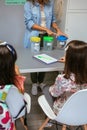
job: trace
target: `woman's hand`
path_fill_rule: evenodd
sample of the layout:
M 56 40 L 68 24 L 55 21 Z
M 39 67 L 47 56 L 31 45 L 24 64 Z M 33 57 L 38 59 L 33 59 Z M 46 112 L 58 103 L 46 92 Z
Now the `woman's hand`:
M 52 36 L 55 35 L 57 34 L 55 33 L 49 29 L 46 29 L 47 34 Z
M 58 29 L 56 35 L 57 36 L 64 35 L 62 36 L 68 37 L 67 34 L 63 33 L 60 29 Z

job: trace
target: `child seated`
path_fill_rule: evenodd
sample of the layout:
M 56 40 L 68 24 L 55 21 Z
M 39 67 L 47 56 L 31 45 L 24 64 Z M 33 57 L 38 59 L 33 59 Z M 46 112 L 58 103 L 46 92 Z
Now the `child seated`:
M 15 120 L 20 117 L 21 117 L 25 114 L 26 104 L 24 100 L 24 94 L 23 96 L 24 90 L 24 86 L 23 86 L 25 78 L 26 77 L 21 76 L 19 73 L 18 68 L 15 64 L 15 63 L 17 59 L 17 54 L 15 50 L 12 45 L 9 44 L 5 42 L 1 42 L 0 45 L 0 129 L 11 130 L 15 130 Z

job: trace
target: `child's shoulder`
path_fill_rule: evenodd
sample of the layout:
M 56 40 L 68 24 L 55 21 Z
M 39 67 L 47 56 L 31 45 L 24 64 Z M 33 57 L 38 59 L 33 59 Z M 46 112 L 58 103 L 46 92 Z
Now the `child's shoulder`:
M 5 101 L 9 91 L 12 86 L 13 85 L 4 85 L 0 86 L 0 101 L 4 102 Z
M 61 80 L 64 79 L 65 79 L 64 76 L 64 74 L 58 74 L 57 79 Z
M 57 82 L 65 86 L 68 86 L 66 85 L 70 86 L 75 85 L 75 78 L 73 74 L 72 73 L 69 79 L 68 77 L 68 79 L 63 76 L 66 74 L 59 74 L 56 79 Z

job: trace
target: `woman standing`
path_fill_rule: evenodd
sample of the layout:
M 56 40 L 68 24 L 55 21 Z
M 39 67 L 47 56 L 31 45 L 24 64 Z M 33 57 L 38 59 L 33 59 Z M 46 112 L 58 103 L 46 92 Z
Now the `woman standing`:
M 26 30 L 25 31 L 24 43 L 24 47 L 27 48 L 31 46 L 31 43 L 30 38 L 33 36 L 37 36 L 41 37 L 41 42 L 40 44 L 42 48 L 43 44 L 43 36 L 52 35 L 65 35 L 59 28 L 56 23 L 56 20 L 54 14 L 54 1 L 52 0 L 27 0 L 27 1 L 24 6 L 24 14 Z M 32 89 L 32 93 L 33 95 L 37 95 L 37 90 L 38 84 L 36 83 L 39 83 L 39 85 L 42 89 L 44 86 L 43 82 L 45 74 L 46 73 L 31 73 L 31 79 L 33 83 Z M 51 26 L 54 30 L 55 28 L 56 33 L 51 30 Z

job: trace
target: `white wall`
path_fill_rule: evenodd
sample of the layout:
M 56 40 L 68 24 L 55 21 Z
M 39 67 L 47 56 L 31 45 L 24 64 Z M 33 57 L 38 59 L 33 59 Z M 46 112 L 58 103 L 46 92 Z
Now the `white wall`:
M 23 46 L 23 40 L 25 27 L 24 24 L 24 12 L 23 5 L 13 5 L 15 6 L 11 5 L 5 5 L 5 0 L 0 0 L 0 40 L 4 40 L 10 42 L 10 43 L 15 45 L 18 46 Z
M 68 0 L 67 8 L 66 13 L 65 31 L 68 35 L 69 36 L 69 40 L 77 39 L 78 40 L 82 40 L 87 42 L 87 0 Z

